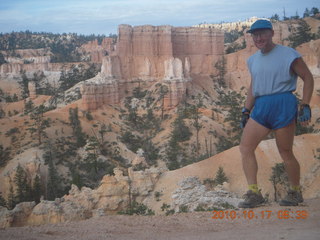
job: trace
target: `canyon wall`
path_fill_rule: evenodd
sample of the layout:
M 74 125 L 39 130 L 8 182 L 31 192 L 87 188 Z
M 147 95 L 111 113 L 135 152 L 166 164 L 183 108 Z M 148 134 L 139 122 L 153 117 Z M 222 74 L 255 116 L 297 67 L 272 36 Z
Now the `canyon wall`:
M 91 62 L 97 63 L 101 63 L 104 56 L 109 55 L 113 50 L 114 52 L 114 42 L 113 44 L 114 39 L 112 38 L 104 38 L 100 45 L 97 39 L 89 42 L 87 44 L 83 44 L 78 50 L 78 52 L 82 53 L 83 55 L 88 56 L 83 60 L 88 60 Z
M 166 108 L 171 108 L 176 106 L 183 98 L 186 94 L 187 88 L 187 84 L 191 79 L 193 75 L 209 75 L 216 71 L 214 66 L 224 53 L 224 35 L 222 31 L 206 28 L 179 27 L 165 26 L 154 26 L 146 25 L 133 27 L 129 25 L 120 25 L 118 39 L 114 51 L 109 52 L 109 56 L 103 57 L 101 73 L 96 77 L 85 82 L 82 88 L 82 94 L 83 106 L 89 110 L 94 110 L 105 104 L 112 104 L 118 102 L 125 96 L 126 92 L 131 92 L 133 88 L 137 86 L 137 82 L 144 82 L 146 87 L 149 87 L 155 83 L 160 82 L 168 86 L 168 91 L 164 103 Z
M 13 51 L 0 51 L 4 58 L 7 63 L 17 63 L 21 64 L 30 63 L 46 63 L 50 62 L 52 53 L 51 54 L 50 49 L 46 48 L 41 48 L 39 49 L 17 49 Z
M 210 74 L 213 70 L 212 64 L 219 56 L 223 55 L 224 33 L 218 30 L 201 28 L 162 26 L 142 26 L 132 27 L 128 25 L 119 25 L 119 36 L 115 54 L 120 57 L 122 77 L 126 79 L 142 78 L 149 77 L 157 79 L 164 77 L 164 62 L 172 57 L 180 59 L 184 63 L 187 56 L 189 59 L 191 73 L 198 74 Z

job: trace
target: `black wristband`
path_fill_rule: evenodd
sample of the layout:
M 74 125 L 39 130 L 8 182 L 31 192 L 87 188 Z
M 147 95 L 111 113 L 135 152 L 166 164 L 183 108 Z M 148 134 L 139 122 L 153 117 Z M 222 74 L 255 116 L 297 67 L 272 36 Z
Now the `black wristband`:
M 306 107 L 310 108 L 310 105 L 308 104 L 302 104 L 301 103 L 300 108 Z

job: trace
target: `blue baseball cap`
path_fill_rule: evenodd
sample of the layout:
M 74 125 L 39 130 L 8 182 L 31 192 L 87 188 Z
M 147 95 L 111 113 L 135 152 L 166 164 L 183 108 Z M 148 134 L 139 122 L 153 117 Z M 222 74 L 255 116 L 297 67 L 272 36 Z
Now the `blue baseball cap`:
M 249 30 L 248 29 L 247 33 L 251 33 L 255 31 L 255 30 L 262 29 L 270 29 L 272 30 L 273 28 L 271 22 L 268 20 L 262 19 L 258 19 L 260 20 L 255 21 L 251 26 Z

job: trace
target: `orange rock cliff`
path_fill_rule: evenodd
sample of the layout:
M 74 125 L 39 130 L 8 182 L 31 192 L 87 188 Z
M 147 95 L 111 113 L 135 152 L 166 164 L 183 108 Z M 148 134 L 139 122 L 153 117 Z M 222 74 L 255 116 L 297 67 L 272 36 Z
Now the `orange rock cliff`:
M 133 27 L 129 25 L 120 25 L 118 39 L 113 51 L 110 46 L 108 54 L 102 58 L 102 68 L 100 73 L 95 78 L 87 80 L 82 87 L 82 98 L 84 107 L 90 110 L 94 110 L 105 104 L 111 104 L 118 103 L 125 94 L 126 91 L 130 91 L 136 86 L 137 82 L 144 82 L 148 87 L 157 82 L 161 82 L 167 85 L 169 90 L 164 102 L 166 108 L 170 108 L 176 106 L 186 93 L 187 84 L 191 79 L 193 75 L 211 74 L 215 71 L 214 66 L 224 53 L 224 35 L 222 31 L 209 28 L 201 28 L 162 26 L 149 26 L 149 25 Z

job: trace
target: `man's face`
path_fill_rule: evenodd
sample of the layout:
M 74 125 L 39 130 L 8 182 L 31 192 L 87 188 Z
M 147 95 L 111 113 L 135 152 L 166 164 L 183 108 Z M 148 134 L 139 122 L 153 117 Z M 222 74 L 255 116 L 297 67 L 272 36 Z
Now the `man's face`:
M 274 34 L 274 31 L 270 29 L 260 29 L 255 31 L 251 34 L 251 35 L 255 44 L 258 49 L 264 49 L 272 44 L 272 38 Z

